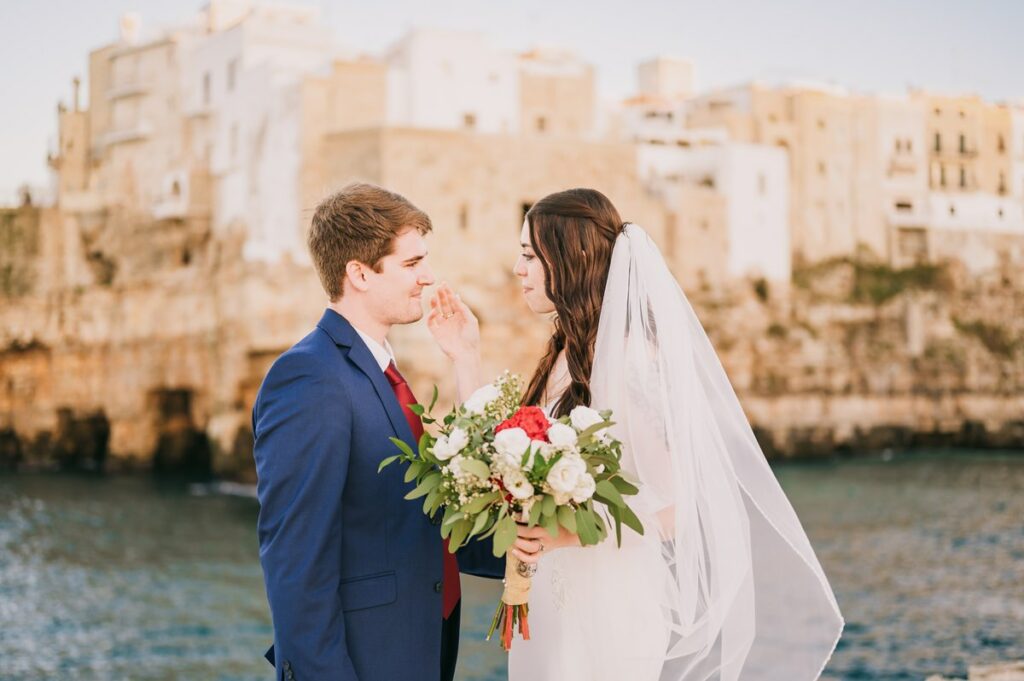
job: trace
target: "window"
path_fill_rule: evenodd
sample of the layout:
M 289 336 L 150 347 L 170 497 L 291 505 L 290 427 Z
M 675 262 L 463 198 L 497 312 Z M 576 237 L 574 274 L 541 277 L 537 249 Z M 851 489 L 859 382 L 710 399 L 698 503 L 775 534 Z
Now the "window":
M 211 77 L 209 72 L 203 74 L 202 89 L 202 103 L 205 105 L 209 105 L 211 92 Z
M 1004 208 L 1000 207 L 997 212 L 999 218 L 1002 219 L 1004 218 Z
M 827 170 L 826 165 L 824 161 L 819 161 L 817 165 L 818 175 L 824 176 Z
M 934 136 L 934 150 L 936 153 L 941 152 L 941 133 L 936 132 Z
M 908 138 L 905 142 L 905 148 L 907 152 L 912 152 L 912 140 Z
M 896 210 L 900 212 L 913 212 L 913 206 L 912 202 L 908 201 L 896 201 L 895 206 Z
M 468 228 L 468 206 L 465 204 L 461 204 L 459 212 L 459 226 L 461 231 L 466 231 Z
M 902 140 L 898 139 L 896 139 L 894 143 L 894 148 L 896 152 L 900 152 L 902 149 Z
M 475 129 L 476 123 L 476 118 L 475 114 L 471 113 L 465 113 L 463 116 L 463 126 L 467 129 Z
M 997 151 L 1000 153 L 1006 153 L 1006 148 L 1004 136 L 1000 133 L 997 137 Z
M 1005 195 L 1007 190 L 1006 186 L 1006 182 L 1005 173 L 1001 171 L 999 174 L 999 178 L 998 193 L 1001 195 Z
M 535 123 L 537 132 L 545 132 L 547 123 L 546 117 L 542 116 L 537 116 Z
M 959 185 L 962 189 L 967 187 L 967 175 L 965 167 L 961 166 L 959 169 Z
M 951 204 L 949 206 L 949 215 L 951 216 L 955 216 L 956 214 L 956 210 L 955 205 Z
M 817 126 L 819 130 L 824 130 L 826 126 L 824 119 L 818 119 L 817 122 Z
M 966 138 L 964 134 L 959 134 L 959 150 L 961 154 L 965 154 L 967 151 Z
M 229 92 L 234 90 L 235 87 L 237 67 L 237 59 L 231 59 L 227 65 L 227 83 L 226 87 Z
M 939 165 L 940 175 L 940 185 L 945 188 L 946 185 L 946 174 L 944 165 Z
M 758 175 L 758 191 L 761 196 L 763 196 L 766 194 L 767 186 L 767 181 L 766 177 L 763 172 Z

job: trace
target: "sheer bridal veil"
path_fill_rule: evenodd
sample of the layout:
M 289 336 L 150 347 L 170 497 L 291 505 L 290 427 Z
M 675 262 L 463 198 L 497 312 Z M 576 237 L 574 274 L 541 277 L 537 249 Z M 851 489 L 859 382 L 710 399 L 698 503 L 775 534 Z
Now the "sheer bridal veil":
M 643 538 L 625 529 L 629 542 L 647 544 L 662 555 L 649 569 L 658 573 L 621 587 L 654 599 L 660 606 L 666 645 L 660 680 L 733 680 L 812 681 L 819 677 L 841 634 L 843 621 L 832 590 L 795 513 L 765 459 L 724 370 L 695 313 L 650 237 L 637 225 L 627 224 L 617 238 L 603 301 L 591 381 L 594 408 L 614 410 L 615 434 L 624 444 L 624 467 L 638 478 L 642 490 L 633 503 L 646 528 Z

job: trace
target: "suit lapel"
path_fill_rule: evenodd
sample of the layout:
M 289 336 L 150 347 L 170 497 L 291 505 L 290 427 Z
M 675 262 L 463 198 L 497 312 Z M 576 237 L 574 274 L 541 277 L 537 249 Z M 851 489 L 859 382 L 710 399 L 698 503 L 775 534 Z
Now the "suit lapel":
M 412 432 L 390 384 L 371 353 L 349 322 L 332 310 L 327 309 L 318 326 L 332 337 L 336 344 L 346 349 L 349 360 L 367 376 L 384 408 L 395 433 L 415 450 L 417 446 L 413 439 Z

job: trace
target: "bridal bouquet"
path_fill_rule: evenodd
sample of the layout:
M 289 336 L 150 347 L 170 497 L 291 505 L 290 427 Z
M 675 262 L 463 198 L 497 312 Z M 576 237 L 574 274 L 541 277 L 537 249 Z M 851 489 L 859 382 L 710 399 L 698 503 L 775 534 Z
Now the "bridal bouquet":
M 551 419 L 540 408 L 521 405 L 521 381 L 507 371 L 494 382 L 481 388 L 442 419 L 436 437 L 425 431 L 415 452 L 399 438 L 390 438 L 401 452 L 380 462 L 380 470 L 396 461 L 407 462 L 406 482 L 416 481 L 416 486 L 405 499 L 423 498 L 423 511 L 431 517 L 442 511 L 441 535 L 449 540 L 449 550 L 453 553 L 473 538 L 482 539 L 492 536 L 494 556 L 506 556 L 505 590 L 488 634 L 488 640 L 500 626 L 502 647 L 509 650 L 515 627 L 524 638 L 529 640 L 528 599 L 532 569 L 507 552 L 517 537 L 517 522 L 541 526 L 553 537 L 558 536 L 560 526 L 578 535 L 582 545 L 595 545 L 607 537 L 609 524 L 613 524 L 620 546 L 623 524 L 641 534 L 644 528 L 622 497 L 636 494 L 639 490 L 621 475 L 621 443 L 608 434 L 612 414 L 578 406 L 566 417 Z M 438 423 L 430 414 L 437 399 L 436 386 L 430 407 L 410 406 L 426 425 Z

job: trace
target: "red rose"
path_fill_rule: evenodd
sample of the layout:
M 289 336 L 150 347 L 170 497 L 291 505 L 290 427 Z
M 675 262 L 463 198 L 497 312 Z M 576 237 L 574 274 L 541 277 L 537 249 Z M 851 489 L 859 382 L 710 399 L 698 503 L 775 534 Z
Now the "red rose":
M 530 439 L 548 442 L 547 432 L 549 425 L 548 419 L 542 409 L 534 406 L 527 406 L 519 408 L 513 416 L 496 426 L 495 434 L 509 428 L 520 428 L 524 430 Z

